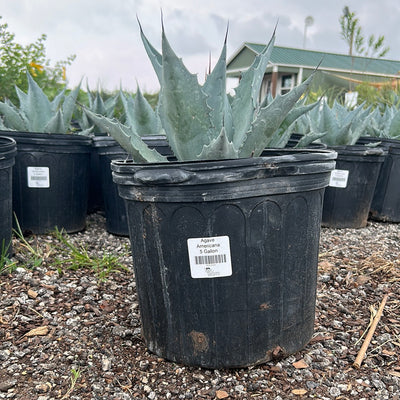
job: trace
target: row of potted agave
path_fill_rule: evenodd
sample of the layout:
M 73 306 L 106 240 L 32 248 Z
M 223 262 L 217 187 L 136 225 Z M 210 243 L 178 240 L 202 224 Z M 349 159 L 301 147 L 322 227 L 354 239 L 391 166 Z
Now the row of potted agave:
M 383 110 L 376 108 L 372 111 L 362 104 L 351 111 L 336 102 L 330 108 L 326 103 L 322 103 L 319 109 L 314 109 L 299 118 L 296 122 L 296 131 L 311 136 L 321 135 L 319 140 L 338 152 L 335 170 L 332 174 L 330 184 L 325 193 L 322 221 L 323 225 L 338 228 L 360 228 L 366 226 L 368 218 L 382 221 L 395 222 L 400 222 L 400 191 L 399 187 L 400 149 L 400 118 L 399 101 L 394 99 L 395 106 L 385 105 Z
M 111 161 L 113 179 L 125 204 L 141 315 L 143 337 L 149 349 L 161 357 L 181 363 L 211 368 L 247 366 L 269 360 L 278 347 L 287 355 L 300 349 L 312 338 L 315 312 L 318 251 L 324 193 L 335 167 L 336 151 L 323 148 L 286 148 L 293 127 L 304 128 L 297 145 L 308 144 L 315 139 L 330 138 L 326 128 L 307 123 L 310 113 L 321 114 L 318 104 L 306 106 L 299 101 L 310 83 L 312 77 L 285 95 L 259 100 L 259 91 L 275 37 L 244 74 L 233 96 L 226 95 L 226 40 L 217 64 L 203 85 L 188 71 L 169 45 L 163 29 L 162 34 L 162 53 L 158 53 L 141 31 L 143 43 L 159 79 L 161 88 L 157 110 L 153 111 L 143 100 L 140 91 L 129 108 L 133 110 L 124 124 L 83 107 L 83 112 L 100 130 L 111 135 L 92 139 L 81 135 L 9 133 L 17 143 L 17 162 L 23 171 L 14 177 L 14 202 L 22 201 L 29 196 L 17 191 L 23 186 L 38 196 L 28 213 L 16 210 L 20 223 L 34 216 L 43 206 L 61 217 L 58 223 L 50 222 L 69 231 L 84 229 L 80 222 L 68 229 L 75 203 L 67 206 L 49 192 L 62 193 L 71 199 L 77 192 L 84 208 L 88 185 L 87 175 L 89 159 L 81 160 L 94 143 L 111 158 L 121 151 L 106 150 L 119 143 L 129 157 Z M 46 140 L 71 140 L 75 149 L 65 150 L 56 142 L 54 154 L 41 155 L 49 148 Z M 27 94 L 19 93 L 23 113 L 31 112 L 35 103 L 29 101 L 29 90 L 38 90 L 33 81 Z M 74 184 L 57 184 L 56 179 L 65 180 L 73 171 L 79 175 Z M 46 122 L 45 126 L 58 126 L 66 121 L 61 108 L 56 121 Z M 67 154 L 77 159 L 71 164 L 66 163 Z M 70 99 L 62 104 L 69 110 Z M 59 167 L 59 177 L 52 173 Z

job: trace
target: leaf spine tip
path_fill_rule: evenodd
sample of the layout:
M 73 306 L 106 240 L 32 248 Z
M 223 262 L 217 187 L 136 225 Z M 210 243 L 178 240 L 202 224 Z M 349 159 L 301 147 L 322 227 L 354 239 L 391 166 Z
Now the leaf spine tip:
M 227 25 L 224 41 L 224 45 L 228 44 L 227 43 L 227 39 L 229 30 L 229 21 L 228 19 Z

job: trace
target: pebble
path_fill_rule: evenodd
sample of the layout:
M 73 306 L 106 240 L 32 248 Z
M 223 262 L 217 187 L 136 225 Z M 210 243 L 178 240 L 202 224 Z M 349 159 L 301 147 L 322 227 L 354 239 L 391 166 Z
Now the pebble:
M 102 370 L 105 372 L 110 370 L 111 368 L 112 363 L 110 359 L 106 357 L 103 357 L 102 360 Z
M 12 388 L 17 384 L 17 380 L 15 379 L 9 378 L 8 380 L 6 377 L 6 379 L 0 382 L 0 392 L 5 392 Z
M 0 350 L 0 361 L 5 361 L 9 358 L 11 353 L 10 350 Z

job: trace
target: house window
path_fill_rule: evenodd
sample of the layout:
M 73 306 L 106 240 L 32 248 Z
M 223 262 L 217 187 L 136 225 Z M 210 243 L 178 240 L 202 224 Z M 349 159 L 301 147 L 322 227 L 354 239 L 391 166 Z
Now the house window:
M 281 89 L 280 91 L 282 95 L 288 92 L 294 87 L 295 79 L 295 75 L 293 74 L 289 75 L 282 75 L 281 80 Z

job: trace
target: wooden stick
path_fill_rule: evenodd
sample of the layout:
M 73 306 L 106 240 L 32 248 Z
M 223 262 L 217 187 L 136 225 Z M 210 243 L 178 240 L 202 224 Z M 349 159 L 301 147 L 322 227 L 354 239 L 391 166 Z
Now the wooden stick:
M 381 317 L 389 294 L 385 294 L 380 305 L 378 310 L 374 318 L 367 335 L 363 343 L 353 364 L 355 368 L 359 369 L 366 353 L 368 347 L 372 338 L 378 323 Z

